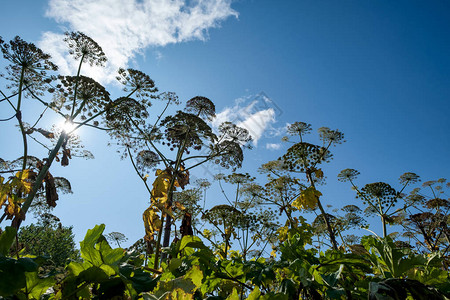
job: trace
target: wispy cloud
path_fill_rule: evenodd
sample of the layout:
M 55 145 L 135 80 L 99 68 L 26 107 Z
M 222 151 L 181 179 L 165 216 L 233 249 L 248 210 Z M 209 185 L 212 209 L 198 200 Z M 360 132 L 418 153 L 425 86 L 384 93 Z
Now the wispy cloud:
M 129 61 L 133 59 L 137 53 L 150 46 L 164 46 L 168 44 L 197 40 L 205 40 L 208 36 L 208 29 L 218 27 L 222 21 L 231 16 L 237 17 L 237 12 L 231 8 L 231 0 L 199 0 L 195 1 L 175 0 L 85 0 L 50 0 L 46 15 L 65 26 L 72 31 L 81 31 L 95 40 L 103 49 L 109 60 L 107 68 L 103 69 L 94 68 L 88 71 L 90 76 L 102 81 L 114 78 L 116 70 L 120 67 L 126 67 Z M 76 62 L 67 61 L 61 33 L 45 32 L 40 43 L 41 47 L 51 54 L 63 73 L 72 73 L 76 68 Z
M 226 121 L 230 121 L 241 127 L 247 129 L 253 138 L 253 144 L 256 146 L 263 135 L 271 136 L 275 136 L 279 135 L 280 130 L 274 127 L 273 125 L 276 121 L 276 117 L 280 115 L 281 111 L 270 98 L 263 93 L 260 94 L 236 99 L 233 107 L 226 107 L 220 112 L 216 114 L 216 118 L 212 122 L 212 126 L 217 127 L 222 123 Z
M 275 143 L 267 143 L 266 145 L 266 149 L 273 150 L 277 150 L 281 148 L 281 144 Z

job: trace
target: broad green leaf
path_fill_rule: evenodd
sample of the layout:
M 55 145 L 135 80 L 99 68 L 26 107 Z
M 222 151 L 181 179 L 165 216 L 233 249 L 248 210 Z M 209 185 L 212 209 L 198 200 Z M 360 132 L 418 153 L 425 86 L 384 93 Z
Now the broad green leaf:
M 173 290 L 171 294 L 172 299 L 189 300 L 190 300 L 194 299 L 194 295 L 190 293 L 188 293 L 182 289 L 180 288 L 176 288 L 178 289 Z
M 199 288 L 201 286 L 203 277 L 203 272 L 201 271 L 199 266 L 194 266 L 185 274 L 184 278 L 189 279 L 193 282 L 196 287 L 197 288 Z
M 10 258 L 0 257 L 0 296 L 7 296 L 12 294 L 26 286 L 26 279 L 25 272 L 37 272 L 38 266 L 32 259 L 28 258 L 21 258 L 18 260 Z
M 335 287 L 336 284 L 339 279 L 340 279 L 344 266 L 345 265 L 341 264 L 338 270 L 335 272 L 331 274 L 327 275 L 322 275 L 322 277 L 324 281 L 325 284 L 330 287 Z
M 237 290 L 238 289 L 233 288 L 233 290 L 231 294 L 225 299 L 229 300 L 240 300 L 239 294 Z
M 187 293 L 192 294 L 195 290 L 197 285 L 193 284 L 192 280 L 183 278 L 184 277 L 180 277 L 173 280 L 167 281 L 166 282 L 160 281 L 158 284 L 157 289 L 153 292 L 154 296 L 158 299 L 164 295 L 168 292 L 171 292 L 177 289 L 180 289 Z
M 252 292 L 251 292 L 247 298 L 247 300 L 257 300 L 259 299 L 261 294 L 260 290 L 258 286 L 256 286 Z
M 72 274 L 72 275 L 77 276 L 83 271 L 92 266 L 93 265 L 87 262 L 83 263 L 75 262 L 70 262 L 68 266 L 67 267 Z
M 105 228 L 104 224 L 96 225 L 93 229 L 89 229 L 84 239 L 80 244 L 80 250 L 82 258 L 90 262 L 95 266 L 101 266 L 103 262 L 101 255 L 99 250 L 95 248 L 96 243 L 102 235 Z
M 123 249 L 119 248 L 112 249 L 109 245 L 106 240 L 102 240 L 99 244 L 99 249 L 103 263 L 109 265 L 117 265 L 125 255 L 125 251 Z
M 270 292 L 272 293 L 268 293 L 260 297 L 260 300 L 289 300 L 288 295 L 279 293 L 274 293 Z
M 26 290 L 29 295 L 34 299 L 40 299 L 41 294 L 42 295 L 51 287 L 56 283 L 56 280 L 52 277 L 43 278 L 39 278 L 37 272 L 27 272 L 25 273 L 26 279 Z
M 7 226 L 4 230 L 0 236 L 0 255 L 5 256 L 7 256 L 16 236 L 16 231 L 15 227 Z
M 180 251 L 187 247 L 194 248 L 202 249 L 207 248 L 199 237 L 187 235 L 183 237 L 180 243 L 179 251 Z
M 183 260 L 179 258 L 175 258 L 177 257 L 170 259 L 169 268 L 170 272 L 173 272 L 182 265 Z
M 131 282 L 132 286 L 137 293 L 148 292 L 154 289 L 159 281 L 159 277 L 153 278 L 150 274 L 146 272 L 141 269 L 134 268 L 130 265 L 120 266 L 120 274 L 126 278 Z
M 108 279 L 109 277 L 107 273 L 99 267 L 93 266 L 81 272 L 78 276 L 78 280 L 93 283 L 99 283 Z
M 26 286 L 25 267 L 19 264 L 15 259 L 0 257 L 0 296 L 6 296 L 11 295 L 22 288 Z

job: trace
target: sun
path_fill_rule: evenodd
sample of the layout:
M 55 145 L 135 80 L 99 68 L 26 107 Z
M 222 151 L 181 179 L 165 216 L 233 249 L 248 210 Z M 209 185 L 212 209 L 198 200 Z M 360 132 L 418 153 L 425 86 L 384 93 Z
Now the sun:
M 77 126 L 77 125 L 71 122 L 66 120 L 67 121 L 62 121 L 57 124 L 57 128 L 64 132 L 69 133 L 75 130 Z

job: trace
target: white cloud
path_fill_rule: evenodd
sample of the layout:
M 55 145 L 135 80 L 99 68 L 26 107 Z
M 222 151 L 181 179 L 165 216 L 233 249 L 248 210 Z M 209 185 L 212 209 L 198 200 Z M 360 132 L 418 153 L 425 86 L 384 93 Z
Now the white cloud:
M 173 0 L 83 0 L 50 0 L 46 15 L 60 23 L 68 26 L 70 31 L 81 31 L 95 40 L 103 49 L 109 60 L 106 69 L 89 71 L 89 75 L 101 81 L 111 80 L 119 67 L 126 67 L 128 63 L 137 53 L 150 46 L 164 46 L 171 43 L 176 43 L 194 40 L 205 40 L 208 34 L 207 29 L 219 26 L 220 22 L 231 16 L 237 17 L 238 13 L 231 8 L 231 0 L 199 0 L 195 1 Z M 52 32 L 45 32 L 40 43 L 41 47 L 51 54 L 63 73 L 73 73 L 76 69 L 76 63 L 68 62 L 65 53 L 65 47 L 62 41 L 63 35 Z
M 266 145 L 266 149 L 273 150 L 277 150 L 281 148 L 281 144 L 271 143 L 267 143 Z
M 269 108 L 270 109 L 259 111 L 253 114 L 248 115 L 246 119 L 236 124 L 238 126 L 247 129 L 253 138 L 253 142 L 256 147 L 258 141 L 261 137 L 266 129 L 268 128 L 269 124 L 275 122 L 275 113 L 273 109 Z
M 244 97 L 236 99 L 233 107 L 226 107 L 220 112 L 216 114 L 216 118 L 212 121 L 212 125 L 217 128 L 222 122 L 229 121 L 235 123 L 235 124 L 248 130 L 253 139 L 253 144 L 256 146 L 263 135 L 269 133 L 272 137 L 278 130 L 271 125 L 276 122 L 276 112 L 271 102 L 261 101 L 261 94 L 255 95 L 257 96 Z

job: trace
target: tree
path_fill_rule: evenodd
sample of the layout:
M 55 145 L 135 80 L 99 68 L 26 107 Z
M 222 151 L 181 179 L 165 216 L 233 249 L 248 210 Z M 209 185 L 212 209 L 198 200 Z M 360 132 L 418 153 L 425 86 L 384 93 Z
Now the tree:
M 80 259 L 79 251 L 75 245 L 74 236 L 72 231 L 72 227 L 63 227 L 58 218 L 50 214 L 43 214 L 38 222 L 38 223 L 25 226 L 22 226 L 18 234 L 18 245 L 22 255 L 30 255 L 48 257 L 44 265 L 48 271 L 58 268 L 62 269 L 71 261 L 76 261 Z

